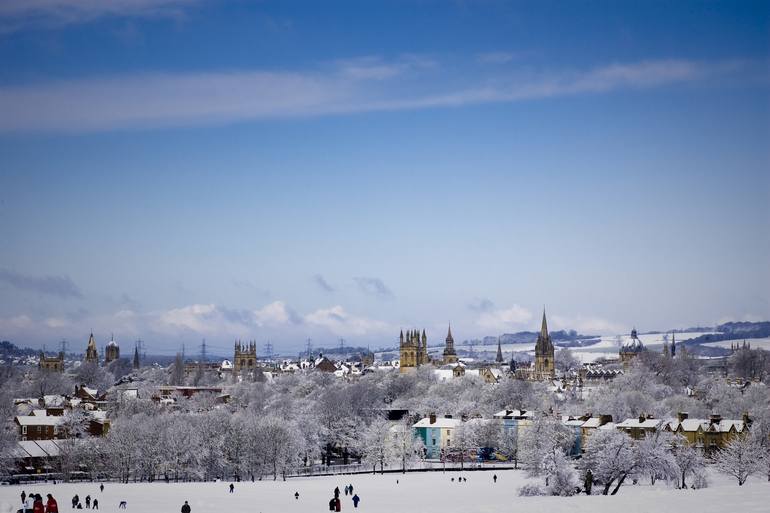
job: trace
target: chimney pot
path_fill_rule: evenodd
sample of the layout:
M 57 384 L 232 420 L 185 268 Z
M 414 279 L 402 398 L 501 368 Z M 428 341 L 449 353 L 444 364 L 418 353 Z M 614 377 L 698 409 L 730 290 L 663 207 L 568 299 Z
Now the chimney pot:
M 429 416 L 429 420 L 430 424 L 434 424 L 436 421 L 436 415 L 435 413 L 431 413 Z

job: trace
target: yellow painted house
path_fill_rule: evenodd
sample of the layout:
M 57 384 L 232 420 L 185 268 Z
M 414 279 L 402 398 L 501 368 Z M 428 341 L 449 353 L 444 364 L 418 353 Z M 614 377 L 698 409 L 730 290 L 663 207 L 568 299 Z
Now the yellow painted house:
M 708 455 L 714 451 L 722 448 L 735 437 L 747 431 L 752 421 L 746 412 L 741 420 L 727 419 L 722 419 L 721 415 L 714 414 L 708 419 L 689 419 L 687 413 L 680 412 L 675 420 L 670 421 L 665 425 L 664 430 L 683 436 L 691 445 L 703 450 Z

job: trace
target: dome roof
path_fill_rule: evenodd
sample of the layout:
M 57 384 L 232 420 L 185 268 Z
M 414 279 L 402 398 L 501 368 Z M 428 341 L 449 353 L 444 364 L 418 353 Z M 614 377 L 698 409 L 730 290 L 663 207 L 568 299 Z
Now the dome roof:
M 640 352 L 646 350 L 640 339 L 638 338 L 636 329 L 634 328 L 631 332 L 631 337 L 629 341 L 625 343 L 622 347 L 621 352 Z

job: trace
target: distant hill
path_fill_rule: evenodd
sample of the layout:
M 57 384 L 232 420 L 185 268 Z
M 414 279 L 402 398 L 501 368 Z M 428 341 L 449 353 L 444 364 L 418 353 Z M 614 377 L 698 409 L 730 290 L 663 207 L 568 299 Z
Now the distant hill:
M 737 340 L 770 337 L 770 321 L 763 321 L 761 322 L 730 322 L 716 326 L 713 330 L 718 333 L 706 334 L 684 341 L 686 347 L 697 346 L 705 343 L 728 340 Z

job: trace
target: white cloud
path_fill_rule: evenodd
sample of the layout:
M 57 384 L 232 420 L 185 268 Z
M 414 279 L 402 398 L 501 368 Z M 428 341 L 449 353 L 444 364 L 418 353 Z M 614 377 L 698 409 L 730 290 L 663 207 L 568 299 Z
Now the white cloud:
M 252 120 L 346 114 L 365 112 L 450 107 L 493 102 L 512 102 L 561 96 L 660 86 L 697 80 L 721 74 L 739 73 L 753 64 L 732 62 L 706 63 L 682 60 L 662 60 L 610 65 L 581 71 L 567 70 L 538 73 L 483 76 L 458 72 L 449 76 L 442 68 L 412 64 L 418 58 L 403 58 L 393 61 L 368 60 L 303 71 L 267 71 L 259 70 L 173 74 L 143 74 L 87 78 L 65 81 L 0 87 L 0 132 L 52 131 L 57 132 L 85 132 L 117 129 L 218 124 Z
M 337 335 L 356 335 L 360 336 L 375 333 L 387 332 L 388 326 L 385 322 L 350 315 L 340 304 L 332 307 L 324 309 L 320 309 L 306 315 L 304 319 L 307 324 L 314 326 L 323 327 Z
M 548 315 L 549 329 L 559 330 L 562 329 L 573 329 L 577 331 L 581 334 L 590 335 L 611 335 L 623 333 L 627 331 L 626 327 L 621 324 L 605 319 L 599 317 L 578 315 L 574 316 L 570 316 Z
M 479 316 L 476 321 L 477 325 L 482 328 L 494 332 L 503 332 L 521 328 L 531 320 L 533 316 L 531 311 L 521 306 L 515 304 L 509 308 L 484 311 Z

